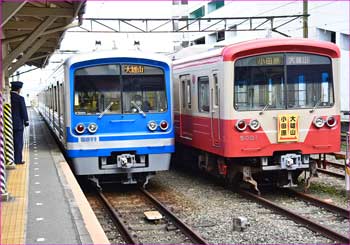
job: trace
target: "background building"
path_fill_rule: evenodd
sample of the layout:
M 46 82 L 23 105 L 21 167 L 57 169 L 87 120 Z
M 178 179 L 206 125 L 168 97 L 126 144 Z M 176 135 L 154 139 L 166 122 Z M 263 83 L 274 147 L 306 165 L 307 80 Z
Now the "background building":
M 300 15 L 306 12 L 309 13 L 307 30 L 308 34 L 308 38 L 332 42 L 338 45 L 341 50 L 341 111 L 349 111 L 349 78 L 349 49 L 350 45 L 349 8 L 349 1 L 307 1 L 307 9 L 303 1 L 226 1 L 222 0 L 208 1 L 199 1 L 173 0 L 173 15 L 181 18 L 244 17 L 295 15 Z M 237 31 L 241 29 L 247 29 L 251 23 L 249 21 L 235 20 L 226 21 L 222 21 L 221 25 L 216 25 L 217 31 L 209 33 L 207 32 L 184 34 L 182 40 L 178 40 L 178 49 L 185 46 L 201 44 L 206 44 L 210 46 L 233 43 L 245 40 L 269 37 L 284 37 L 279 33 L 270 30 L 271 23 L 267 22 L 259 27 L 265 29 L 262 31 Z M 278 31 L 292 37 L 303 37 L 304 28 L 302 19 L 299 18 L 284 25 L 278 28 Z M 272 24 L 276 27 L 281 23 L 287 22 L 281 19 Z M 251 25 L 258 26 L 262 21 L 253 21 Z M 206 23 L 208 27 L 214 23 Z M 202 28 L 205 23 L 201 22 Z

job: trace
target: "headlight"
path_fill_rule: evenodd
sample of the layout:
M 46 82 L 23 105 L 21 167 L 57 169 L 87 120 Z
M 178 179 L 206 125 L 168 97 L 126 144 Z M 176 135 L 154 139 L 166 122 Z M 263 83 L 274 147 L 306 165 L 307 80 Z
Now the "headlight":
M 316 127 L 319 128 L 323 127 L 325 123 L 322 117 L 318 117 L 316 118 L 315 118 L 314 122 L 313 122 Z
M 80 134 L 84 133 L 85 129 L 85 125 L 82 123 L 78 123 L 75 128 L 76 132 Z
M 239 120 L 238 122 L 237 120 L 236 127 L 239 131 L 244 131 L 247 127 L 247 125 L 245 121 L 243 120 Z
M 337 120 L 332 116 L 331 116 L 329 117 L 328 117 L 326 122 L 327 126 L 332 127 L 333 127 L 337 124 Z
M 158 125 L 157 124 L 155 121 L 149 121 L 147 125 L 149 130 L 151 131 L 155 131 L 156 130 Z
M 95 133 L 97 131 L 98 127 L 96 123 L 90 123 L 88 126 L 88 131 L 91 133 Z
M 256 131 L 258 128 L 259 130 L 260 124 L 260 122 L 256 119 L 254 119 L 250 121 L 249 126 L 251 129 L 251 130 Z

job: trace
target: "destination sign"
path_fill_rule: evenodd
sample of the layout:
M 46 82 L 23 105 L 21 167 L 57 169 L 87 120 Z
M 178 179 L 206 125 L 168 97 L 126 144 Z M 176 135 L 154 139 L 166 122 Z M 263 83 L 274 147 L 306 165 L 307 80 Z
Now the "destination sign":
M 256 64 L 259 65 L 283 65 L 283 57 L 279 56 L 259 56 L 257 57 L 256 58 Z
M 124 73 L 129 74 L 133 74 L 144 73 L 145 71 L 144 66 L 140 65 L 123 65 L 123 69 Z

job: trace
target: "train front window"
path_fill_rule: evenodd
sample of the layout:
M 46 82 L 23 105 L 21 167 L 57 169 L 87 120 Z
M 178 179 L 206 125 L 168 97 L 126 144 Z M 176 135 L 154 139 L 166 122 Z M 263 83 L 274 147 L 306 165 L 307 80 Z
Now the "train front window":
M 254 56 L 247 58 L 239 59 L 235 64 L 234 97 L 234 106 L 236 110 L 244 111 L 255 110 L 263 110 L 284 109 L 321 107 L 332 106 L 334 102 L 331 60 L 326 57 L 317 55 L 298 53 L 292 53 L 280 54 L 274 54 Z
M 284 81 L 283 58 L 282 53 L 268 56 L 267 55 L 241 59 L 236 62 L 235 69 L 235 84 L 234 88 L 235 96 L 234 95 L 235 100 L 234 105 L 237 110 L 260 110 L 265 108 L 274 109 L 281 109 L 284 105 L 284 95 L 283 91 L 284 87 Z
M 334 101 L 331 63 L 330 59 L 324 56 L 300 54 L 296 53 L 297 54 L 288 54 L 286 55 L 288 94 L 288 108 L 311 108 L 316 106 L 319 107 L 328 107 L 333 105 Z
M 165 82 L 164 73 L 162 69 L 155 67 L 141 65 L 129 64 L 123 64 L 122 67 L 123 98 L 123 113 L 138 113 L 142 112 L 146 113 L 151 112 L 163 112 L 167 110 L 167 102 L 165 88 Z
M 100 114 L 115 114 L 149 112 L 163 112 L 167 110 L 167 102 L 165 88 L 165 79 L 163 70 L 159 68 L 149 66 L 130 64 L 113 64 L 109 65 L 103 65 L 78 69 L 75 71 L 74 94 L 74 108 L 75 114 L 85 115 Z
M 84 115 L 85 114 L 99 114 L 105 111 L 105 113 L 121 113 L 121 95 L 120 91 L 121 87 L 120 76 L 120 69 L 119 65 L 101 65 L 79 69 L 75 72 L 74 95 L 74 110 L 76 114 Z

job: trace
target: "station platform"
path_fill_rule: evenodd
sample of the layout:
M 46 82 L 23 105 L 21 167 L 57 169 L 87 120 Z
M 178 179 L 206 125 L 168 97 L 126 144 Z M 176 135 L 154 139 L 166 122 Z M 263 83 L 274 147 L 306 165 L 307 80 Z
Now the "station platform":
M 7 188 L 9 195 L 8 201 L 1 201 L 1 244 L 110 244 L 98 221 L 68 165 L 60 151 L 56 143 L 47 126 L 39 114 L 33 109 L 28 109 L 30 120 L 30 127 L 25 130 L 25 141 L 23 157 L 25 164 L 17 165 L 15 169 L 7 170 Z

